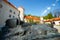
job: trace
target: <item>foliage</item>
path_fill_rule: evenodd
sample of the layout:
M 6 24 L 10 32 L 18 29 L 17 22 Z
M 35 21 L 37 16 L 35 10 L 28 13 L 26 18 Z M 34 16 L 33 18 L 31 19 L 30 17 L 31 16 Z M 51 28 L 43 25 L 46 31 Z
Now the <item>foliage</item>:
M 44 19 L 50 19 L 54 18 L 51 12 L 49 13 L 45 16 L 44 15 Z
M 29 23 L 33 23 L 33 20 L 31 19 L 29 19 Z

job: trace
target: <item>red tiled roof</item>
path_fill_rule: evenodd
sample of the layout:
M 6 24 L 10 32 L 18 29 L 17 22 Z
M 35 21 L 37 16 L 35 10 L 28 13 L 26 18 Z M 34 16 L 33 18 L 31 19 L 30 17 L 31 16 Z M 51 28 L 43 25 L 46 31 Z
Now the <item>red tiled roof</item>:
M 55 21 L 59 21 L 60 19 L 60 18 L 51 18 L 53 19 L 46 20 L 43 22 L 48 22 Z
M 35 20 L 40 20 L 40 18 L 34 17 L 32 18 Z
M 57 21 L 60 20 L 60 18 L 53 18 L 53 21 Z
M 40 20 L 40 18 L 33 16 L 25 16 L 26 19 L 31 19 L 36 20 Z
M 26 16 L 23 18 L 29 19 L 33 17 L 30 16 Z

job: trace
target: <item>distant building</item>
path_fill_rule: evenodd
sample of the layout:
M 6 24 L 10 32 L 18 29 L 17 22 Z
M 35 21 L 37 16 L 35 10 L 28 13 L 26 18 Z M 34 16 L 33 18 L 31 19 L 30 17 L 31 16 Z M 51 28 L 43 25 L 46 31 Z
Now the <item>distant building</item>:
M 56 23 L 54 24 L 56 25 L 60 25 L 60 18 L 51 18 L 53 19 L 44 20 L 45 23 L 49 23 L 50 24 L 52 22 Z
M 19 15 L 20 17 L 22 12 L 23 14 L 23 11 L 17 9 L 16 7 L 6 0 L 1 0 L 0 3 L 0 26 L 1 26 L 5 25 L 5 21 L 8 19 L 13 18 L 18 18 Z M 23 9 L 23 8 L 22 7 L 22 9 Z
M 30 23 L 31 22 L 36 23 L 40 23 L 40 18 L 35 16 L 25 16 L 24 19 L 24 21 Z
M 53 22 L 55 23 L 52 23 L 53 27 L 57 29 L 59 34 L 60 32 L 60 18 L 53 18 L 51 19 L 50 19 L 43 21 L 47 24 L 51 24 L 51 22 Z

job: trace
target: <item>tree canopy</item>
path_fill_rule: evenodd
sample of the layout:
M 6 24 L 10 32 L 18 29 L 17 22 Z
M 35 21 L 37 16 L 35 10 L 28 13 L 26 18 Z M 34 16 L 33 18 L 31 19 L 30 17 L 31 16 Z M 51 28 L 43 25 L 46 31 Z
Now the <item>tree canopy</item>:
M 50 19 L 54 18 L 51 12 L 49 13 L 45 16 L 44 15 L 44 19 Z

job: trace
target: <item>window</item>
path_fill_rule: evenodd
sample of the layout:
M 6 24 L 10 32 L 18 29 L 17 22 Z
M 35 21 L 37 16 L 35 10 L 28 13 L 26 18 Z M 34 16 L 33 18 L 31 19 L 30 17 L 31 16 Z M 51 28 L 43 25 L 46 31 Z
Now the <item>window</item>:
M 15 12 L 14 13 L 15 15 Z
M 11 18 L 11 15 L 8 16 Z
M 12 12 L 12 10 L 9 11 Z
M 14 15 L 13 18 L 15 17 Z
M 3 7 L 1 3 L 0 6 L 1 9 Z

